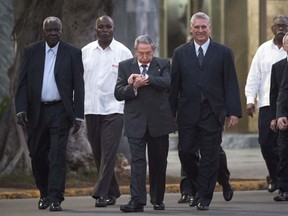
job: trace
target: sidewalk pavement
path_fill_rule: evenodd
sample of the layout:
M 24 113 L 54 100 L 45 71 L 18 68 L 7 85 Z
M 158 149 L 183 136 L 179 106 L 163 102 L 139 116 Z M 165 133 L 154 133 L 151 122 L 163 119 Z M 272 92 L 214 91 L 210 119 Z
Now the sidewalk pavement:
M 228 165 L 231 175 L 231 184 L 235 191 L 262 190 L 266 190 L 267 184 L 265 179 L 267 175 L 267 170 L 259 148 L 250 148 L 248 149 L 229 149 L 225 150 L 227 155 Z M 36 190 L 25 190 L 10 188 L 0 188 L 0 199 L 27 198 L 32 198 L 39 197 L 39 192 Z M 179 159 L 177 150 L 170 150 L 168 156 L 167 176 L 176 177 L 180 177 L 180 173 L 181 167 Z M 66 188 L 66 192 L 65 196 L 88 196 L 91 194 L 92 188 Z M 179 194 L 179 184 L 166 184 L 166 193 L 175 193 Z M 121 186 L 121 190 L 122 194 L 129 194 L 129 185 L 125 186 Z M 218 184 L 214 191 L 222 191 Z
M 49 211 L 48 209 L 44 210 L 38 210 L 37 207 L 38 198 L 26 199 L 5 199 L 0 201 L 1 216 L 49 216 L 54 215 L 60 216 L 64 215 L 73 216 L 84 216 L 97 215 L 101 216 L 130 215 L 144 216 L 145 215 L 160 215 L 167 216 L 171 215 L 192 216 L 205 216 L 203 215 L 223 216 L 287 216 L 288 208 L 287 202 L 276 202 L 272 200 L 276 193 L 271 194 L 266 191 L 236 191 L 232 200 L 229 202 L 224 201 L 223 197 L 221 192 L 215 192 L 209 211 L 200 211 L 193 207 L 189 207 L 188 204 L 178 204 L 179 194 L 173 193 L 166 193 L 164 202 L 166 207 L 165 211 L 157 211 L 153 210 L 153 206 L 149 203 L 149 196 L 148 198 L 146 207 L 144 208 L 144 212 L 141 212 L 126 214 L 120 211 L 120 206 L 128 203 L 129 199 L 129 195 L 123 195 L 117 200 L 116 205 L 99 208 L 94 208 L 95 201 L 92 197 L 88 196 L 66 197 L 65 201 L 62 204 L 63 211 L 55 213 Z

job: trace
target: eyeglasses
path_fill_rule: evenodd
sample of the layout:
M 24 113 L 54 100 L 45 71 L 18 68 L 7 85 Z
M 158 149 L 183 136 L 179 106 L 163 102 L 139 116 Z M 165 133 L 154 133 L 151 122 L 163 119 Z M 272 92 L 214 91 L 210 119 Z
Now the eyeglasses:
M 153 56 L 153 52 L 137 52 L 137 55 L 141 57 L 146 56 L 146 57 L 150 57 Z

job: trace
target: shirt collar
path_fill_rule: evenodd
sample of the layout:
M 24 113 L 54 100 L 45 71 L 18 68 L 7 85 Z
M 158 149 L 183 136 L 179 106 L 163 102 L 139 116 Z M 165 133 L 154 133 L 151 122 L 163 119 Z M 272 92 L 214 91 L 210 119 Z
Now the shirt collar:
M 59 41 L 53 48 L 49 47 L 50 46 L 46 43 L 48 42 L 45 42 L 45 53 L 47 53 L 49 49 L 52 49 L 55 54 L 57 54 L 58 49 L 59 45 Z
M 105 50 L 109 49 L 114 50 L 116 49 L 116 43 L 114 39 L 114 37 L 111 42 L 107 48 Z M 95 45 L 94 49 L 100 49 L 104 51 L 102 47 L 100 45 L 97 39 Z
M 139 68 L 140 67 L 142 66 L 140 65 L 144 65 L 137 60 Z M 147 68 L 146 68 L 148 71 L 149 66 L 151 62 L 145 65 L 147 65 Z
M 210 43 L 210 38 L 208 38 L 208 40 L 203 44 L 201 46 L 203 50 L 204 56 L 206 52 Z M 195 49 L 196 53 L 197 53 L 200 46 L 200 45 L 195 42 L 195 39 L 194 41 Z

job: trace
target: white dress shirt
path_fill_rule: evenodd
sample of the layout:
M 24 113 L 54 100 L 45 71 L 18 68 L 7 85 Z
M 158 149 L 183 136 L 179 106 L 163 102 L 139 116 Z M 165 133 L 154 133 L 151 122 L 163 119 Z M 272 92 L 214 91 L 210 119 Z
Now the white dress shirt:
M 203 52 L 204 57 L 208 49 L 210 42 L 210 38 L 208 38 L 208 39 L 205 43 L 201 45 Z M 195 41 L 194 39 L 194 42 L 195 50 L 197 57 L 198 55 L 200 45 L 198 45 Z
M 57 53 L 59 45 L 59 41 L 56 46 L 52 48 L 49 47 L 47 43 L 45 43 L 45 64 L 44 69 L 43 82 L 41 96 L 41 101 L 44 102 L 58 101 L 62 99 L 61 98 L 56 84 L 54 71 Z
M 273 39 L 264 43 L 258 48 L 254 57 L 252 61 L 249 73 L 247 79 L 245 89 L 245 93 L 248 105 L 250 103 L 255 104 L 255 99 L 257 96 L 257 104 L 259 108 L 270 105 L 270 99 L 269 101 L 270 93 L 270 84 L 272 65 L 278 61 L 279 61 L 287 56 L 287 52 L 283 48 L 279 49 L 277 45 L 275 45 Z
M 102 49 L 97 40 L 90 43 L 82 48 L 82 57 L 84 68 L 85 97 L 85 105 L 84 107 L 85 115 L 90 114 L 106 115 L 110 114 L 117 113 L 123 114 L 124 101 L 119 102 L 115 99 L 114 94 L 114 90 L 116 83 L 118 75 L 118 64 L 119 62 L 133 57 L 131 51 L 121 43 L 113 39 L 110 45 L 104 50 Z

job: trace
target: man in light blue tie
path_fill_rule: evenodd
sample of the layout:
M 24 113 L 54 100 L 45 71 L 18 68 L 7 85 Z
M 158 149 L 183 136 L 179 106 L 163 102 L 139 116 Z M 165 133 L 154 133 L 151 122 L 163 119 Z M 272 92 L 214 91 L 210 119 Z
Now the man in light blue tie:
M 60 19 L 56 17 L 47 17 L 43 23 L 43 34 L 45 41 L 40 41 L 30 45 L 25 48 L 21 62 L 19 82 L 15 100 L 17 118 L 18 124 L 27 130 L 28 138 L 28 147 L 31 159 L 32 169 L 36 184 L 40 192 L 40 199 L 37 206 L 41 210 L 50 207 L 50 211 L 62 211 L 61 203 L 64 199 L 66 172 L 66 148 L 70 127 L 74 135 L 80 128 L 81 122 L 84 118 L 84 89 L 82 57 L 81 50 L 66 43 L 60 40 L 62 32 L 62 23 Z

